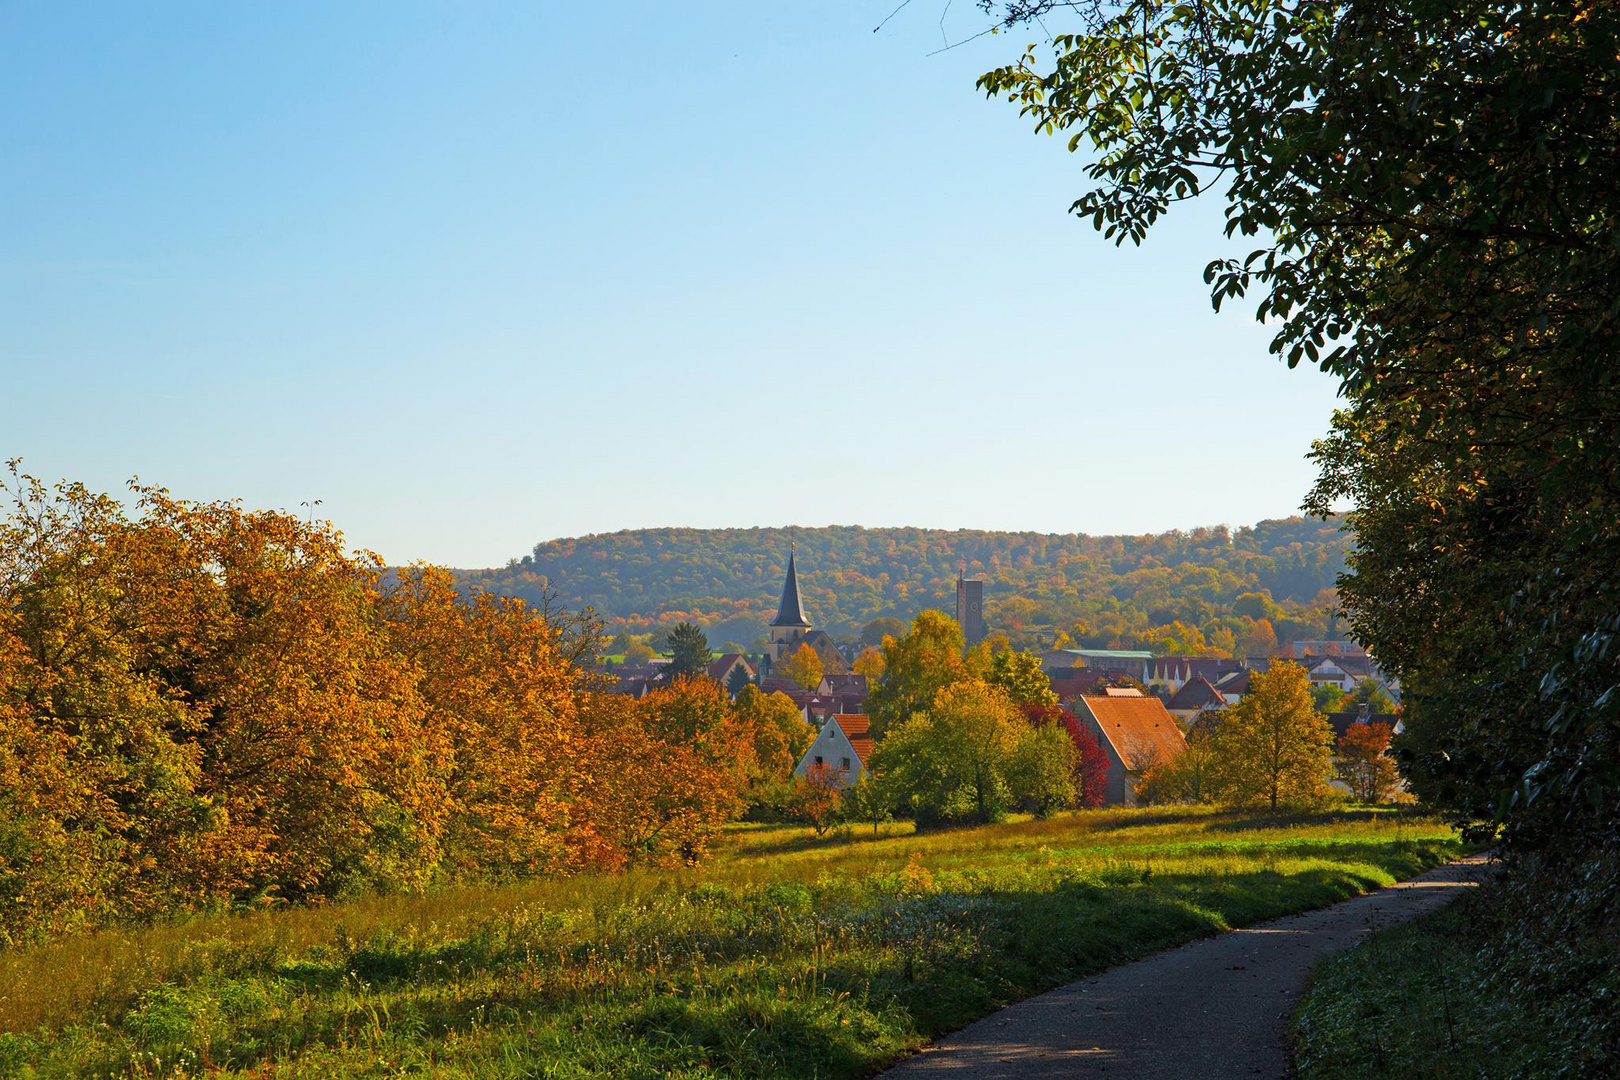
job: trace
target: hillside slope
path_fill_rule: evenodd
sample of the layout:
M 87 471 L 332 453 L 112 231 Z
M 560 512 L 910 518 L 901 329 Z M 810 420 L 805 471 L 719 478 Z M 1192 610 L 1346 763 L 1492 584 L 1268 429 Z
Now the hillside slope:
M 1152 644 L 1144 635 L 1179 622 L 1206 635 L 1228 633 L 1240 641 L 1256 619 L 1267 618 L 1281 639 L 1316 636 L 1326 629 L 1335 577 L 1343 570 L 1349 539 L 1336 521 L 1289 518 L 1235 530 L 1220 527 L 1137 537 L 901 528 L 646 529 L 550 541 L 501 569 L 461 571 L 463 583 L 507 595 L 536 599 L 549 583 L 567 606 L 593 606 L 612 628 L 635 632 L 689 618 L 706 626 L 712 641 L 753 642 L 776 607 L 790 542 L 796 542 L 801 581 L 810 618 L 837 636 L 852 636 L 875 616 L 910 618 L 925 607 L 952 608 L 958 566 L 986 581 L 986 613 L 991 627 L 1027 639 L 1069 632 L 1077 643 L 1100 647 Z

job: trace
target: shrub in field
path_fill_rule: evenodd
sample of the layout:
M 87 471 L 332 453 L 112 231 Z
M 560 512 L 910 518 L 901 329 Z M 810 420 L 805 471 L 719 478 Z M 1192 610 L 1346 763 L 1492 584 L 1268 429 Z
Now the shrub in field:
M 789 804 L 792 818 L 812 828 L 816 836 L 821 836 L 841 821 L 843 801 L 841 778 L 826 764 L 816 764 L 807 769 L 804 775 L 795 779 Z
M 1033 704 L 1026 707 L 1026 714 L 1033 726 L 1057 725 L 1066 732 L 1073 747 L 1074 805 L 1085 808 L 1096 808 L 1103 805 L 1106 788 L 1107 759 L 1094 734 L 1067 709 L 1054 704 Z
M 1033 728 L 1018 741 L 1007 764 L 1007 781 L 1021 808 L 1043 818 L 1073 805 L 1077 797 L 1075 747 L 1066 731 L 1054 725 Z
M 593 695 L 585 701 L 585 737 L 580 740 L 581 764 L 572 804 L 587 851 L 600 864 L 615 868 L 640 862 L 663 864 L 695 861 L 705 856 L 724 824 L 741 810 L 750 775 L 755 771 L 755 728 L 736 712 L 722 687 L 709 678 L 679 679 L 638 701 L 615 695 Z
M 1035 727 L 1001 689 L 976 679 L 953 683 L 938 691 L 928 711 L 916 713 L 893 729 L 876 749 L 873 766 L 903 808 L 910 810 L 920 825 L 996 821 L 1025 798 L 1047 812 L 1073 803 L 1073 743 Z

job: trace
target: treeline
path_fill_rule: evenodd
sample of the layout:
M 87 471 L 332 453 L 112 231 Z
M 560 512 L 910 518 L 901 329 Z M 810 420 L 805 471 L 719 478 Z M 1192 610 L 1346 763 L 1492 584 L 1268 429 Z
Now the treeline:
M 712 640 L 752 645 L 775 610 L 790 541 L 797 541 L 801 588 L 813 621 L 836 636 L 852 638 L 874 617 L 910 619 L 926 608 L 952 609 L 958 567 L 985 580 L 987 621 L 1018 644 L 1049 643 L 1061 633 L 1085 647 L 1158 647 L 1163 652 L 1242 651 L 1244 637 L 1261 618 L 1282 642 L 1326 634 L 1333 607 L 1331 593 L 1350 541 L 1336 520 L 1289 518 L 1235 530 L 1220 527 L 1137 537 L 846 527 L 767 529 L 652 529 L 546 542 L 501 569 L 460 571 L 462 581 L 500 594 L 535 599 L 555 589 L 565 604 L 596 609 L 612 629 L 639 632 L 685 620 L 705 625 Z
M 787 699 L 748 692 L 735 704 L 709 680 L 682 682 L 640 701 L 595 692 L 577 661 L 595 653 L 600 628 L 589 619 L 551 616 L 517 599 L 461 595 L 450 571 L 421 565 L 386 573 L 375 558 L 350 554 L 331 525 L 224 503 L 188 503 L 153 487 L 133 487 L 135 510 L 73 484 L 48 489 L 11 466 L 8 513 L 0 521 L 0 943 L 198 906 L 304 901 L 364 890 L 421 889 L 441 880 L 496 878 L 695 859 L 760 786 L 784 782 L 809 732 Z

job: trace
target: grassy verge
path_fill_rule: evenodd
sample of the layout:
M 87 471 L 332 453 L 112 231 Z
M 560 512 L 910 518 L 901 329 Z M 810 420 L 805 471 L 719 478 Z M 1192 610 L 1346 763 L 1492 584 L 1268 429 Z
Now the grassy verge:
M 1601 1029 L 1620 995 L 1620 975 L 1614 971 L 1562 987 L 1554 965 L 1530 963 L 1501 948 L 1501 928 L 1492 906 L 1494 899 L 1482 890 L 1404 927 L 1378 933 L 1355 949 L 1327 960 L 1318 970 L 1294 1018 L 1294 1049 L 1300 1080 L 1361 1080 L 1376 1077 L 1482 1080 L 1498 1078 L 1582 1078 L 1615 1075 L 1616 1058 L 1603 1045 Z M 1526 993 L 1521 980 L 1536 988 Z
M 375 898 L 317 909 L 200 918 L 173 925 L 68 940 L 0 957 L 0 1073 L 41 1077 L 179 1075 L 374 1076 L 426 1073 L 446 1077 L 850 1077 L 866 1075 L 932 1036 L 1034 992 L 1192 938 L 1328 902 L 1405 877 L 1458 852 L 1446 826 L 1411 814 L 1371 810 L 1277 817 L 1191 810 L 1087 812 L 1051 820 L 916 836 L 904 825 L 819 841 L 800 828 L 740 826 L 726 855 L 698 870 L 443 891 L 426 897 Z

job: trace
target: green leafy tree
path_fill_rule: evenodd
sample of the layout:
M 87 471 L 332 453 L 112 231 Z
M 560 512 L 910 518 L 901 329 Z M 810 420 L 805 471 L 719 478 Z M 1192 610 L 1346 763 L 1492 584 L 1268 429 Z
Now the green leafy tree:
M 917 711 L 895 727 L 875 749 L 873 767 L 923 826 L 951 822 L 990 822 L 1001 820 L 1017 798 L 1008 780 L 1015 752 L 1032 729 L 1020 711 L 999 689 L 979 681 L 965 681 L 941 688 L 926 711 Z
M 1396 711 L 1395 703 L 1388 693 L 1374 679 L 1362 679 L 1345 697 L 1343 707 L 1349 709 L 1357 708 L 1362 705 L 1366 705 L 1371 713 L 1391 714 Z
M 712 654 L 706 636 L 700 628 L 690 622 L 680 622 L 669 632 L 668 640 L 671 657 L 669 672 L 671 677 L 695 677 L 705 673 L 712 659 Z
M 842 794 L 843 801 L 842 810 L 847 820 L 872 825 L 874 838 L 878 835 L 880 824 L 893 819 L 895 799 L 890 785 L 868 770 L 859 782 L 845 789 Z
M 1028 653 L 1005 651 L 991 655 L 985 680 L 992 685 L 1001 688 L 1015 704 L 1023 706 L 1044 706 L 1057 704 L 1057 695 L 1050 689 L 1050 681 L 1043 671 L 1039 657 Z
M 1075 805 L 1079 794 L 1076 778 L 1078 755 L 1074 742 L 1065 728 L 1056 724 L 1029 728 L 1021 734 L 1007 764 L 1007 783 L 1021 807 L 1042 818 Z
M 1357 634 L 1402 683 L 1405 733 L 1397 742 L 1407 778 L 1421 795 L 1467 820 L 1502 821 L 1511 843 L 1550 858 L 1593 859 L 1597 849 L 1620 850 L 1620 577 L 1620 424 L 1620 326 L 1612 301 L 1620 270 L 1620 79 L 1613 78 L 1620 9 L 1609 3 L 1254 4 L 1215 0 L 1168 4 L 1147 0 L 1092 6 L 1023 0 L 1000 7 L 1006 22 L 1071 13 L 1081 33 L 1054 35 L 1050 62 L 1030 54 L 980 80 L 987 92 L 1011 99 L 1035 127 L 1095 153 L 1074 211 L 1117 242 L 1137 242 L 1172 205 L 1212 188 L 1225 203 L 1228 236 L 1255 237 L 1251 253 L 1212 261 L 1205 273 L 1217 304 L 1253 292 L 1276 333 L 1271 348 L 1291 365 L 1308 361 L 1340 379 L 1345 405 L 1313 455 L 1323 471 L 1307 505 L 1320 513 L 1347 502 L 1356 543 L 1337 595 Z M 1281 639 L 1299 635 L 1272 617 Z
M 883 649 L 884 668 L 882 677 L 869 693 L 867 706 L 874 738 L 882 738 L 891 727 L 913 714 L 930 706 L 941 689 L 967 676 L 963 655 L 963 636 L 957 623 L 942 612 L 930 609 L 920 613 L 908 631 L 900 637 L 886 639 Z
M 1330 713 L 1345 711 L 1346 701 L 1349 695 L 1340 687 L 1334 684 L 1323 683 L 1312 685 L 1311 692 L 1313 705 L 1319 712 Z

